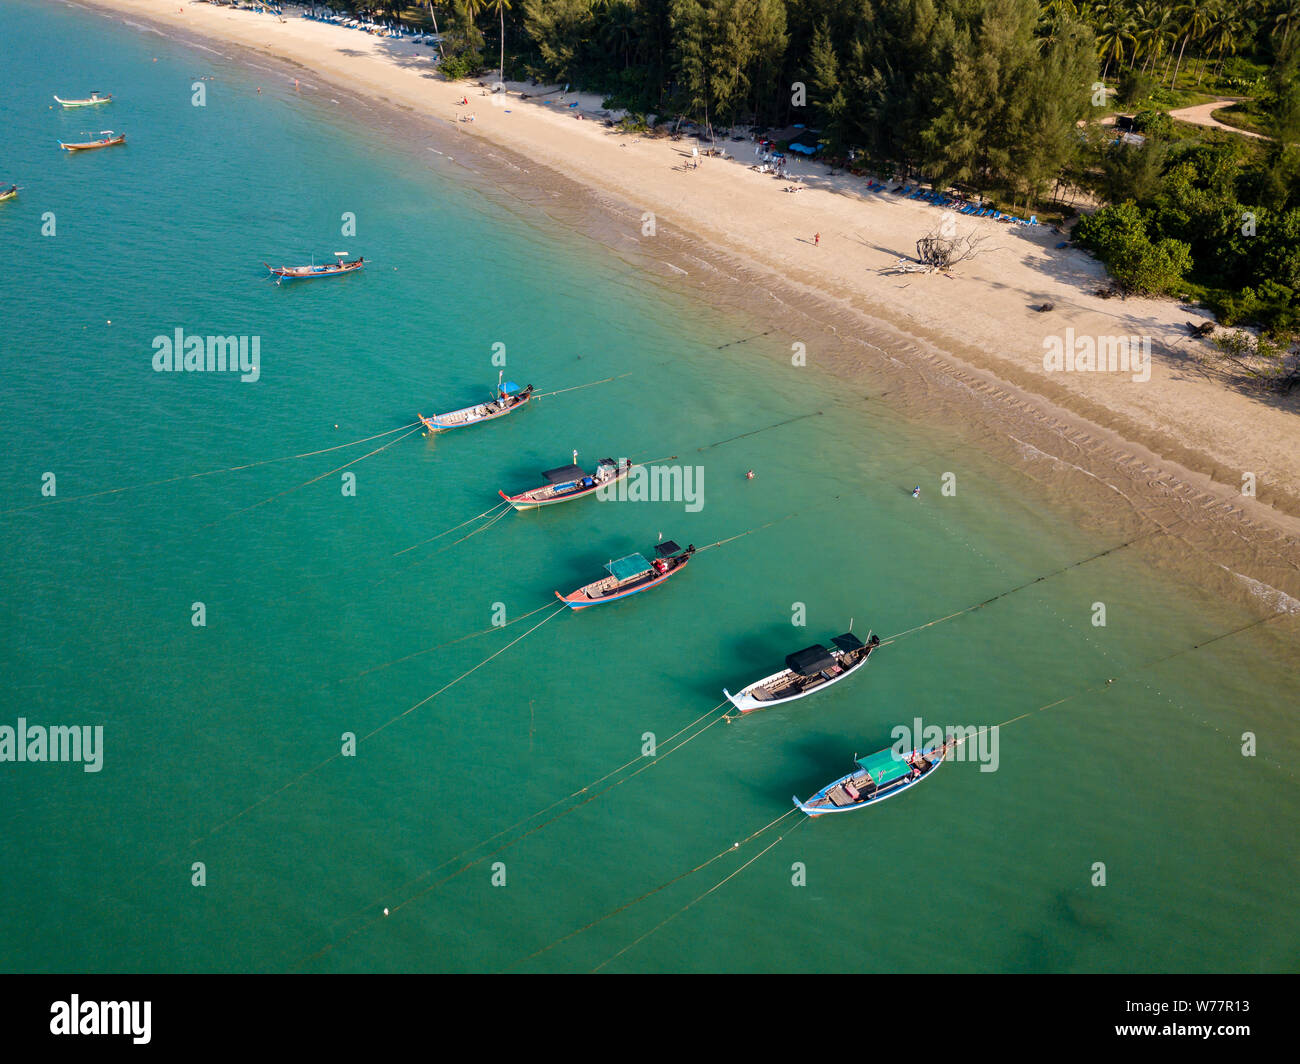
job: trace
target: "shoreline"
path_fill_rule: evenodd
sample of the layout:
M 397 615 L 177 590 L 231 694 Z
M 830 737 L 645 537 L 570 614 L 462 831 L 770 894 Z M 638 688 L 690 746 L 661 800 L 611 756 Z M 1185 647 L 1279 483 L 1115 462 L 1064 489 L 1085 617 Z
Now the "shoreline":
M 309 71 L 311 80 L 343 88 L 397 123 L 417 122 L 445 137 L 466 136 L 468 155 L 506 153 L 508 174 L 468 168 L 560 222 L 646 268 L 654 280 L 772 323 L 790 339 L 807 340 L 810 366 L 851 382 L 910 421 L 959 425 L 985 455 L 1043 486 L 1048 501 L 1069 507 L 1083 527 L 1127 536 L 1163 530 L 1151 560 L 1187 571 L 1186 550 L 1206 555 L 1195 563 L 1199 579 L 1217 565 L 1224 594 L 1246 601 L 1276 592 L 1272 608 L 1295 613 L 1300 605 L 1300 472 L 1293 464 L 1300 437 L 1300 401 L 1244 396 L 1180 353 L 1202 341 L 1183 340 L 1173 329 L 1196 311 L 1154 300 L 1103 301 L 1089 293 L 1105 272 L 1081 251 L 1055 252 L 1052 232 L 987 223 L 991 252 L 960 266 L 954 276 L 879 274 L 941 217 L 935 208 L 861 192 L 864 178 L 824 178 L 825 166 L 800 160 L 781 183 L 751 171 L 742 161 L 750 143 L 727 142 L 737 161 L 709 159 L 697 170 L 676 169 L 692 141 L 630 136 L 512 93 L 497 107 L 476 84 L 435 78 L 424 50 L 333 26 L 172 0 L 77 0 L 69 5 L 158 25 L 185 43 L 218 40 L 252 56 Z M 1099 374 L 1049 377 L 1041 368 L 1045 318 L 1055 332 L 1102 335 L 1099 324 L 1127 336 L 1140 325 L 1152 339 L 1152 379 L 1145 385 Z M 1257 470 L 1259 498 L 1240 495 L 1240 472 Z M 643 240 L 643 215 L 655 214 L 656 236 Z M 1043 315 L 1031 308 L 1046 301 L 1066 308 Z M 454 122 L 464 109 L 476 113 L 474 124 Z M 807 185 L 799 195 L 781 194 L 791 184 Z

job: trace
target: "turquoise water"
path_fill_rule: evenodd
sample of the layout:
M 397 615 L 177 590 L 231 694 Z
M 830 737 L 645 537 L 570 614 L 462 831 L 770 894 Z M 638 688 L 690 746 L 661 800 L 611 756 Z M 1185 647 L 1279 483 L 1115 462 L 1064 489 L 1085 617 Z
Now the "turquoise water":
M 710 728 L 661 762 L 640 761 L 581 796 L 627 779 L 579 807 L 563 798 L 639 757 L 646 732 L 661 744 L 792 651 L 845 629 L 895 635 L 1105 550 L 1012 472 L 968 448 L 956 433 L 841 401 L 816 371 L 788 366 L 789 339 L 741 316 L 719 312 L 534 211 L 419 143 L 401 145 L 323 96 L 297 96 L 286 78 L 76 11 L 25 3 L 0 8 L 14 86 L 0 101 L 8 151 L 0 178 L 25 188 L 0 214 L 13 269 L 5 272 L 0 405 L 4 723 L 103 724 L 104 767 L 0 763 L 0 968 L 27 971 L 587 971 L 1001 971 L 1294 970 L 1297 682 L 1261 629 L 1148 666 L 1258 617 L 1156 574 L 1138 547 L 1101 558 L 882 648 L 865 672 L 820 697 Z M 906 723 L 995 724 L 1069 697 L 1004 729 L 997 772 L 955 762 L 904 798 L 869 812 L 808 823 L 794 816 L 695 873 L 670 882 L 776 819 Z M 439 553 L 464 531 L 398 555 L 569 460 L 669 456 L 704 469 L 704 505 L 585 502 L 517 515 Z M 419 704 L 545 618 L 554 594 L 597 578 L 605 561 L 670 538 L 703 546 L 755 529 L 700 556 L 660 590 L 605 609 L 560 614 L 434 698 Z M 510 377 L 548 392 L 628 373 L 603 385 L 546 398 L 506 420 L 430 440 L 418 435 L 195 479 L 191 475 L 346 444 L 482 398 L 495 382 L 498 342 Z M 261 378 L 154 372 L 152 341 L 175 330 L 261 337 Z M 261 264 L 321 259 L 343 248 L 369 261 L 363 274 L 295 287 L 269 284 Z M 127 132 L 127 147 L 69 156 L 54 142 L 105 127 Z M 94 87 L 118 97 L 92 119 L 46 106 Z M 397 440 L 354 466 L 356 496 L 343 495 L 340 466 Z M 533 954 L 650 891 L 656 892 L 534 958 Z M 363 737 L 355 757 L 334 759 L 345 731 Z M 441 646 L 489 626 L 503 608 L 510 628 Z M 781 835 L 783 840 L 708 896 L 700 897 Z M 193 80 L 206 74 L 207 107 L 191 106 Z M 1259 735 L 1260 757 L 1241 757 L 1242 732 Z M 57 475 L 55 500 L 40 496 L 44 473 Z M 942 473 L 957 473 L 957 495 L 940 494 Z M 343 212 L 356 214 L 356 236 L 339 234 Z M 821 411 L 746 439 L 710 444 Z

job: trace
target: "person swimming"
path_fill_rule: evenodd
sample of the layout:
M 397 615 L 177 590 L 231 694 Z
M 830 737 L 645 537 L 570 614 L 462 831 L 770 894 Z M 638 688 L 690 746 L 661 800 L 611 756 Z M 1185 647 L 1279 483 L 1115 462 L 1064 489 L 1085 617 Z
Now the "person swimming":
M 921 491 L 920 486 L 915 486 L 912 492 L 912 498 L 919 498 Z

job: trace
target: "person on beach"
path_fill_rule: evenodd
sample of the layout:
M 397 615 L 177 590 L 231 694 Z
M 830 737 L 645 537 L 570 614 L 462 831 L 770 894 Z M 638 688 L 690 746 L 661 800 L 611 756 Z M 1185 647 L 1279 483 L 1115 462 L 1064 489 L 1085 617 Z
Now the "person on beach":
M 814 234 L 814 245 L 819 247 L 820 240 L 820 236 L 819 232 Z

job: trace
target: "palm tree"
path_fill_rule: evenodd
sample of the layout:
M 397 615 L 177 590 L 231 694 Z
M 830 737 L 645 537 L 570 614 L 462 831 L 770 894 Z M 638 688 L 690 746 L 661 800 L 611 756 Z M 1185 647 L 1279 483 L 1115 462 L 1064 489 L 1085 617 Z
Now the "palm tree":
M 1130 20 L 1113 17 L 1097 30 L 1097 38 L 1098 57 L 1105 60 L 1102 77 L 1104 83 L 1111 61 L 1122 62 L 1127 51 L 1130 46 L 1136 50 L 1137 43 Z
M 1173 14 L 1170 6 L 1165 3 L 1141 5 L 1136 9 L 1139 26 L 1137 38 L 1146 57 L 1142 68 L 1144 72 L 1150 67 L 1153 72 L 1160 58 L 1164 55 L 1173 33 Z
M 1175 11 L 1176 18 L 1186 28 L 1170 83 L 1171 88 L 1175 86 L 1185 48 L 1189 40 L 1194 39 L 1199 41 L 1206 31 L 1210 23 L 1210 15 L 1205 6 L 1196 0 L 1192 0 Z
M 1282 34 L 1281 47 L 1285 48 L 1290 34 L 1300 20 L 1300 0 L 1289 0 L 1274 17 L 1272 33 L 1275 37 L 1280 31 Z
M 504 54 L 504 11 L 511 8 L 510 0 L 486 0 L 487 8 L 498 13 L 500 21 L 500 55 L 499 82 L 503 84 Z M 482 4 L 484 0 L 477 0 Z

